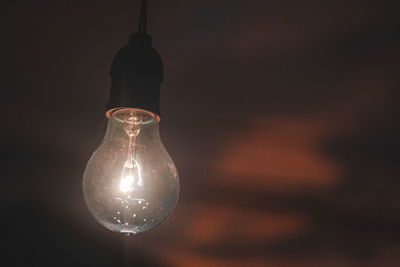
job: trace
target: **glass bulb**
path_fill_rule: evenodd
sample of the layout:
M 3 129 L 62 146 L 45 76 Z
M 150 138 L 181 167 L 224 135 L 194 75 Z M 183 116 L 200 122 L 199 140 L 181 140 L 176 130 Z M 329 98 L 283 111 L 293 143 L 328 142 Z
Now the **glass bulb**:
M 133 235 L 147 231 L 155 227 L 164 221 L 172 211 L 177 201 L 179 193 L 179 180 L 176 168 L 171 158 L 160 140 L 158 122 L 153 113 L 139 109 L 125 108 L 113 113 L 108 123 L 105 136 L 101 144 L 91 157 L 86 167 L 83 180 L 83 192 L 87 206 L 97 221 L 105 227 L 113 231 L 129 235 Z

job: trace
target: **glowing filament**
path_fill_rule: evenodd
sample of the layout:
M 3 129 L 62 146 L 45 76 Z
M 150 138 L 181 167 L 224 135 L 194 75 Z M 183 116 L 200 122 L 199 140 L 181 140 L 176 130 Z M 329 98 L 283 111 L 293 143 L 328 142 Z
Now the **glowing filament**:
M 133 189 L 132 185 L 134 181 L 134 177 L 131 175 L 126 176 L 128 177 L 121 177 L 120 188 L 121 191 L 124 192 L 132 191 L 134 188 Z
M 132 160 L 127 160 L 124 165 L 123 170 L 121 175 L 120 186 L 120 191 L 125 192 L 129 192 L 135 190 L 135 183 L 136 181 L 136 185 L 140 187 L 143 186 L 143 181 L 141 173 L 141 169 L 140 166 L 135 159 L 130 159 Z

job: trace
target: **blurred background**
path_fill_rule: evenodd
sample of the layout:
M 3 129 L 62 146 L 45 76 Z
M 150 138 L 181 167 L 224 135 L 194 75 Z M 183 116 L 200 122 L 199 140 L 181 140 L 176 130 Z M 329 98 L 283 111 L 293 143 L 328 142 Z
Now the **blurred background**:
M 164 60 L 165 76 L 161 94 L 162 121 L 160 125 L 162 139 L 178 168 L 181 181 L 181 196 L 175 211 L 165 223 L 149 233 L 130 238 L 110 232 L 97 223 L 86 208 L 81 191 L 82 176 L 87 161 L 102 139 L 106 123 L 104 113 L 110 86 L 109 72 L 113 56 L 137 28 L 140 0 L 88 1 L 5 1 L 0 9 L 1 27 L 0 77 L 2 126 L 1 145 L 1 189 L 3 261 L 10 259 L 9 266 L 332 266 L 400 266 L 400 125 L 400 75 L 400 31 L 399 2 L 376 0 L 299 1 L 273 0 L 232 1 L 212 0 L 168 1 L 150 0 L 148 29 L 153 38 L 153 44 Z

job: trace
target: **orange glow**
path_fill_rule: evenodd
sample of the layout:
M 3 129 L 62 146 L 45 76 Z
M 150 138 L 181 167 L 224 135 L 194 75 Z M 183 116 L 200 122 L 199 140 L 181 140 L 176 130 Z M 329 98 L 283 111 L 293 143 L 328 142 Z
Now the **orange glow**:
M 271 211 L 263 213 L 255 210 L 229 206 L 215 205 L 205 205 L 198 208 L 191 219 L 185 233 L 192 242 L 204 244 L 213 244 L 239 240 L 243 240 L 242 242 L 258 242 L 266 240 L 271 240 L 292 237 L 296 235 L 304 233 L 309 228 L 309 222 L 306 216 L 302 214 L 294 212 L 273 212 Z
M 218 173 L 217 177 L 223 182 L 228 182 L 237 186 L 244 186 L 250 188 L 255 186 L 267 190 L 290 191 L 311 188 L 330 188 L 336 184 L 341 174 L 341 166 L 324 155 L 321 148 L 324 136 L 329 129 L 324 122 L 316 120 L 298 120 L 288 119 L 272 120 L 266 119 L 255 123 L 228 139 L 222 147 L 222 152 L 218 155 L 215 168 Z

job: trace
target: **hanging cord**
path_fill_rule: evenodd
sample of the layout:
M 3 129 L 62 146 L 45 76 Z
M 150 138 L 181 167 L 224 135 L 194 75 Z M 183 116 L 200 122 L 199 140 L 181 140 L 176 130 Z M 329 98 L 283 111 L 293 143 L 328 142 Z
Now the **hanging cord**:
M 147 31 L 147 0 L 142 0 L 142 3 L 140 11 L 139 21 L 139 25 L 138 32 L 142 33 L 146 33 Z

